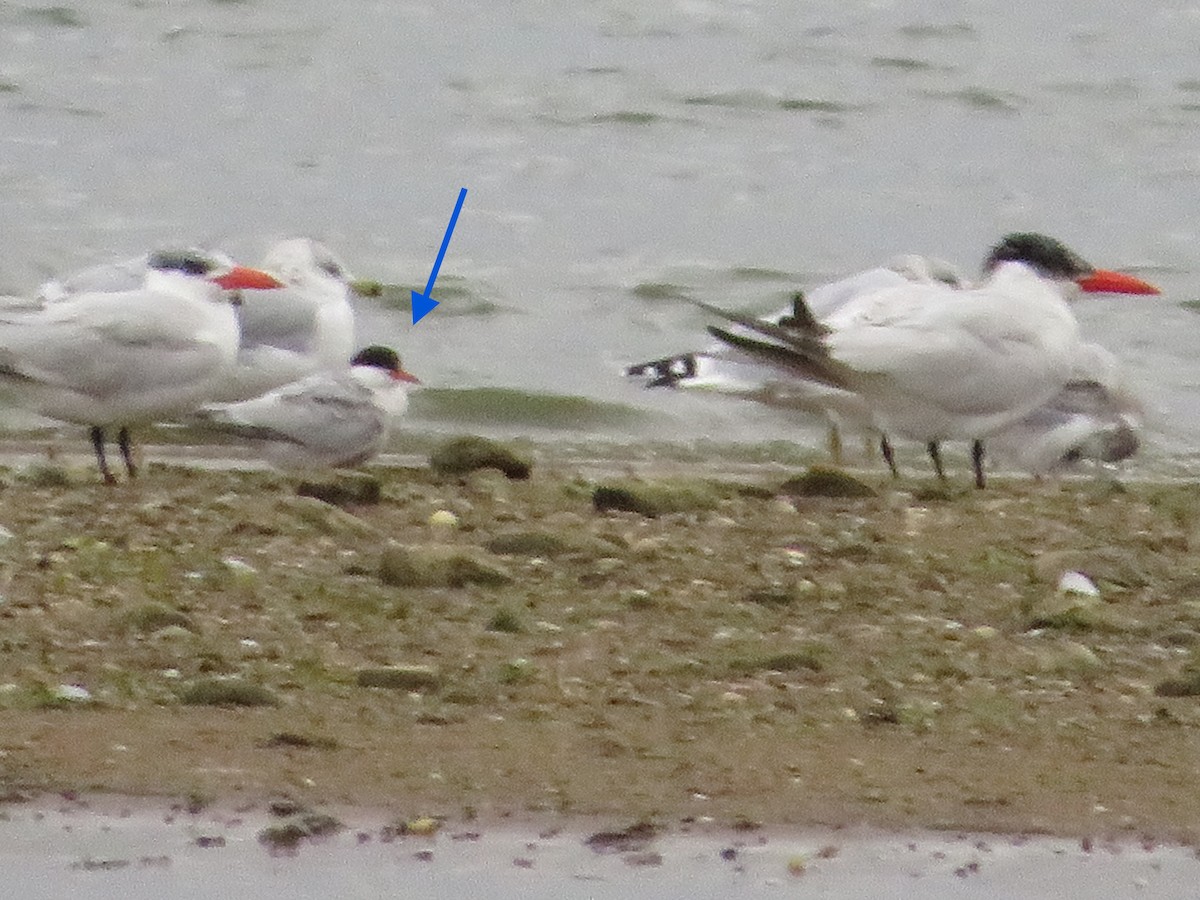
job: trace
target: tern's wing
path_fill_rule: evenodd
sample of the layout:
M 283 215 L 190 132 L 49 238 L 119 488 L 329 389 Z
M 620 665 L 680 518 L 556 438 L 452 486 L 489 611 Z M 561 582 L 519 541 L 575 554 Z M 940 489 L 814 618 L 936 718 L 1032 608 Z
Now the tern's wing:
M 794 319 L 799 327 L 787 327 L 752 317 L 730 312 L 710 304 L 698 303 L 700 307 L 741 327 L 739 331 L 709 326 L 709 332 L 725 344 L 757 360 L 832 387 L 847 388 L 853 386 L 855 373 L 851 369 L 832 358 L 824 341 L 825 330 L 806 307 L 803 297 L 797 297 Z M 747 336 L 744 332 L 751 332 L 755 337 Z
M 39 288 L 38 297 L 49 302 L 58 302 L 80 294 L 122 292 L 136 290 L 142 285 L 148 266 L 148 256 L 143 256 L 93 266 L 47 282 Z
M 351 457 L 367 449 L 380 439 L 387 426 L 385 413 L 374 403 L 372 392 L 348 375 L 322 373 L 301 380 L 256 398 L 238 403 L 210 405 L 199 414 L 203 422 L 219 430 L 249 439 L 285 443 L 304 447 L 320 455 L 331 454 Z
M 1036 346 L 1021 335 L 982 335 L 965 328 L 935 328 L 919 323 L 881 328 L 860 328 L 837 332 L 829 337 L 830 354 L 857 374 L 849 383 L 863 393 L 900 395 L 931 404 L 957 415 L 989 415 L 1032 405 L 1049 398 L 1046 393 L 1070 374 L 1065 364 L 1040 354 Z
M 155 291 L 143 290 L 119 293 L 83 295 L 56 303 L 38 311 L 0 310 L 0 372 L 7 377 L 60 387 L 101 398 L 160 385 L 188 384 L 212 376 L 224 360 L 222 350 L 206 331 L 202 315 L 189 304 L 174 303 L 172 298 Z
M 1091 459 L 1103 462 L 1118 462 L 1133 455 L 1139 449 L 1140 409 L 1135 399 L 1128 395 L 1111 391 L 1095 381 L 1074 381 L 1069 383 L 1053 398 L 1027 415 L 1023 419 L 987 438 L 989 448 L 1034 472 L 1048 472 L 1082 459 Z
M 241 345 L 244 350 L 264 346 L 299 353 L 312 353 L 317 333 L 318 307 L 315 301 L 300 290 L 290 288 L 266 291 L 243 291 L 239 314 L 241 333 Z
M 893 287 L 902 286 L 913 280 L 892 268 L 881 267 L 863 271 L 839 280 L 822 285 L 806 292 L 806 299 L 813 314 L 820 319 L 826 319 L 850 302 L 867 295 Z

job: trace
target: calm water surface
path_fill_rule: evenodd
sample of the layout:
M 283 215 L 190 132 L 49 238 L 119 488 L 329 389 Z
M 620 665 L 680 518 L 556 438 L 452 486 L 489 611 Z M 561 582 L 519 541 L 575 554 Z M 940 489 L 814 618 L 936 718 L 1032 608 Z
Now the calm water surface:
M 584 404 L 556 424 L 607 437 L 813 438 L 816 431 L 748 405 L 641 391 L 618 377 L 621 364 L 697 346 L 704 325 L 688 297 L 771 311 L 791 291 L 907 251 L 935 253 L 971 271 L 1001 232 L 1032 228 L 1059 235 L 1098 265 L 1135 270 L 1167 290 L 1159 299 L 1092 299 L 1078 308 L 1087 331 L 1123 359 L 1152 412 L 1152 459 L 1186 464 L 1200 444 L 1200 317 L 1183 305 L 1200 297 L 1200 4 L 1100 2 L 755 2 L 748 0 L 326 3 L 297 0 L 0 4 L 0 291 L 26 291 L 47 275 L 177 240 L 208 242 L 253 261 L 273 238 L 299 233 L 319 236 L 341 253 L 357 276 L 423 286 L 460 186 L 470 191 L 439 282 L 444 305 L 414 330 L 404 311 L 361 305 L 362 339 L 395 343 L 427 384 L 453 389 L 511 388 L 527 394 L 569 394 L 628 407 L 627 413 Z

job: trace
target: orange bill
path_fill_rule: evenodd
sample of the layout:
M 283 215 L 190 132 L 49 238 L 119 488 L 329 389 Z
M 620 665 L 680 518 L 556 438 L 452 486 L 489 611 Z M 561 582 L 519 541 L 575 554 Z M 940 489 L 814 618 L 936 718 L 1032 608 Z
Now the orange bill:
M 391 371 L 391 377 L 395 380 L 416 384 L 421 384 L 420 379 L 400 367 Z
M 1083 292 L 1094 293 L 1111 293 L 1152 295 L 1161 293 L 1158 288 L 1136 277 L 1118 272 L 1106 270 L 1095 270 L 1089 274 L 1076 280 Z
M 236 290 L 257 289 L 264 290 L 282 288 L 284 284 L 266 272 L 256 269 L 240 266 L 235 266 L 227 272 L 210 279 L 225 290 Z

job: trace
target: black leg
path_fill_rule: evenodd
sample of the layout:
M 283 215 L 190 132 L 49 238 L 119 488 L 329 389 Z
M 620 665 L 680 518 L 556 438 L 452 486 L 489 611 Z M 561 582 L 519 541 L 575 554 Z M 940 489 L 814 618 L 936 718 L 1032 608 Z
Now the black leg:
M 135 477 L 137 472 L 135 464 L 132 457 L 129 429 L 123 426 L 119 431 L 118 438 L 119 447 L 129 476 L 131 479 Z
M 828 450 L 831 458 L 831 462 L 836 466 L 841 466 L 843 463 L 843 446 L 839 428 L 836 424 L 831 422 L 828 431 Z
M 891 473 L 894 478 L 899 478 L 900 476 L 894 457 L 894 450 L 886 434 L 880 436 L 880 446 L 882 455 L 890 469 Z
M 978 489 L 983 489 L 985 486 L 985 479 L 983 470 L 984 454 L 984 450 L 983 441 L 976 439 L 972 445 L 972 459 L 975 476 L 975 484 Z
M 934 469 L 939 479 L 945 481 L 945 476 L 940 455 L 940 450 L 939 443 L 935 441 L 930 441 L 927 445 L 927 451 L 933 463 Z
M 116 484 L 116 479 L 112 474 L 107 464 L 104 448 L 105 437 L 103 428 L 99 426 L 92 426 L 90 434 L 101 474 L 106 484 Z

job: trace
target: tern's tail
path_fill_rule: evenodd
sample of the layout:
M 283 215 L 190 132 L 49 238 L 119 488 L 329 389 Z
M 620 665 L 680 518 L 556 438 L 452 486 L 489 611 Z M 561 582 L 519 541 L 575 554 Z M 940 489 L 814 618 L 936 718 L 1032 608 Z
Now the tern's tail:
M 629 366 L 625 371 L 626 376 L 646 379 L 644 387 L 648 388 L 665 387 L 677 387 L 681 383 L 698 376 L 700 366 L 697 353 L 690 352 Z
M 794 301 L 793 314 L 775 323 L 735 313 L 704 303 L 697 303 L 701 308 L 740 327 L 740 333 L 710 325 L 707 331 L 724 343 L 760 361 L 834 388 L 853 389 L 856 373 L 852 368 L 832 358 L 824 339 L 830 331 L 814 317 L 802 296 L 797 296 Z

